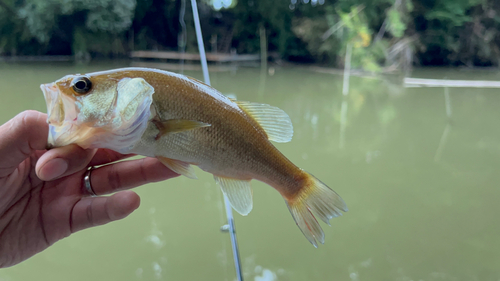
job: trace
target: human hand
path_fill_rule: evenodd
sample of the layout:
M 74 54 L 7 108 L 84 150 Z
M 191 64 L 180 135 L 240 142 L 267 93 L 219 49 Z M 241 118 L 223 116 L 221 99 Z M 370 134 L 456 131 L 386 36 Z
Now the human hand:
M 12 266 L 42 251 L 56 242 L 77 231 L 124 218 L 138 208 L 140 201 L 139 195 L 131 191 L 121 191 L 108 197 L 99 196 L 167 179 L 178 176 L 153 157 L 115 163 L 94 169 L 91 175 L 91 186 L 98 197 L 91 197 L 83 185 L 83 179 L 88 167 L 107 164 L 131 156 L 121 154 L 107 149 L 85 150 L 75 145 L 46 150 L 48 133 L 48 127 L 45 114 L 34 111 L 27 111 L 18 115 L 0 127 L 0 267 Z

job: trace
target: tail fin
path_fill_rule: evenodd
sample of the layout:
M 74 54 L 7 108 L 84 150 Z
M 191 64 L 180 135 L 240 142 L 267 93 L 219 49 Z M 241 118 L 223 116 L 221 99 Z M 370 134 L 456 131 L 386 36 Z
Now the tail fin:
M 317 241 L 324 245 L 324 232 L 311 211 L 313 211 L 322 220 L 327 224 L 330 225 L 329 221 L 331 218 L 341 216 L 341 211 L 345 212 L 348 210 L 346 205 L 342 198 L 335 192 L 312 175 L 308 174 L 309 176 L 306 184 L 294 200 L 286 200 L 287 205 L 297 225 L 311 244 L 317 248 Z

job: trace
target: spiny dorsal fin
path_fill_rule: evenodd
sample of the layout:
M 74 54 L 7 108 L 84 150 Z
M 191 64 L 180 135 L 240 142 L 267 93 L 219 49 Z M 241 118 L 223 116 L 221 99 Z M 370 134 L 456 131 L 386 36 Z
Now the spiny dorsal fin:
M 252 193 L 250 181 L 221 177 L 214 175 L 214 178 L 219 186 L 221 187 L 222 192 L 226 195 L 228 199 L 235 211 L 244 216 L 248 215 L 253 208 Z
M 152 121 L 156 126 L 158 128 L 159 132 L 155 139 L 158 140 L 162 136 L 166 134 L 171 133 L 180 132 L 194 129 L 199 128 L 211 126 L 210 124 L 205 123 L 198 121 L 188 120 L 172 119 L 164 121 L 161 121 L 154 119 Z
M 201 81 L 195 78 L 188 76 L 186 76 L 187 78 L 196 83 L 198 83 L 208 87 L 212 88 L 212 87 L 204 82 Z
M 194 171 L 194 170 L 190 164 L 182 161 L 168 158 L 160 156 L 157 156 L 161 163 L 176 173 L 183 175 L 191 179 L 197 179 L 197 177 Z
M 276 107 L 265 104 L 261 104 L 243 101 L 233 100 L 238 106 L 257 121 L 262 128 L 266 133 L 269 140 L 281 143 L 289 142 L 292 138 L 293 134 L 293 128 L 292 123 L 288 115 L 282 110 Z

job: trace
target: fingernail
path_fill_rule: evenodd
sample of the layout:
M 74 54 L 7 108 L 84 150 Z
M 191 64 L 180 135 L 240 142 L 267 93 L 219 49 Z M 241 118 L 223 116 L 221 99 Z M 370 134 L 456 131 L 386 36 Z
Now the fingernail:
M 68 162 L 64 159 L 60 158 L 56 158 L 47 162 L 41 169 L 41 176 L 43 180 L 51 180 L 56 178 L 62 175 L 67 171 L 68 167 Z

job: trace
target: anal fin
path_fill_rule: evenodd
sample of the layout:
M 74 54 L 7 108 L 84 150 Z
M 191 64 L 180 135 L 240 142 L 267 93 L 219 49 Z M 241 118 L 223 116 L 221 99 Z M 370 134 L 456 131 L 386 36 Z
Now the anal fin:
M 172 119 L 164 121 L 153 119 L 152 121 L 156 126 L 158 128 L 159 132 L 155 139 L 157 140 L 166 134 L 179 132 L 186 131 L 198 128 L 207 127 L 212 125 L 207 123 L 192 120 Z
M 158 158 L 162 164 L 163 164 L 174 172 L 187 177 L 191 179 L 198 179 L 192 166 L 188 163 L 178 160 L 168 158 L 160 156 L 157 156 L 157 160 Z
M 249 180 L 241 180 L 223 177 L 221 177 L 214 175 L 215 180 L 221 188 L 222 192 L 226 195 L 228 199 L 235 211 L 244 216 L 249 214 L 253 207 L 252 192 Z

